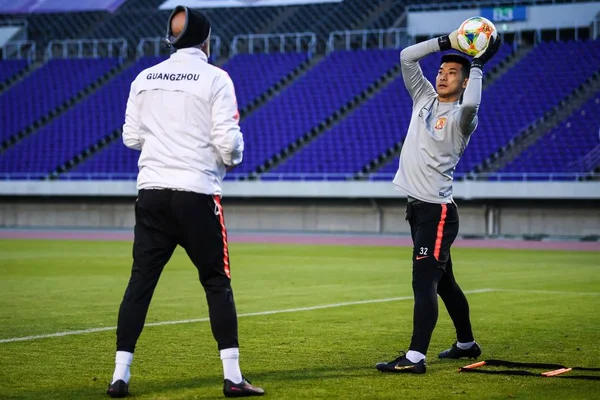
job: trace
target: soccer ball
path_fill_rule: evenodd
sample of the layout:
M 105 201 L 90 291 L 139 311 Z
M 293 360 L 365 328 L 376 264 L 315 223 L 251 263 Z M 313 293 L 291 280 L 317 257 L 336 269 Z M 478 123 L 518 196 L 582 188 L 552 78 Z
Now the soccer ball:
M 460 26 L 457 32 L 458 34 L 457 40 L 461 51 L 471 56 L 475 56 L 480 52 L 486 49 L 492 37 L 497 38 L 497 32 L 493 23 L 484 17 L 473 17 L 464 21 Z

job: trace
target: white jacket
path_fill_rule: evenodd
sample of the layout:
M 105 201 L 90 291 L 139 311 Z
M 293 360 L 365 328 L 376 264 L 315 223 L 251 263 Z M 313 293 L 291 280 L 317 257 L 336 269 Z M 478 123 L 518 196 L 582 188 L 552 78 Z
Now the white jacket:
M 227 168 L 242 163 L 244 144 L 239 125 L 239 116 L 233 82 L 225 71 L 208 64 L 206 55 L 197 48 L 179 49 L 168 59 L 141 72 L 132 83 L 127 105 L 123 133 L 123 142 L 127 147 L 141 151 L 138 163 L 139 171 L 137 183 L 137 189 L 160 188 L 183 190 L 212 195 L 221 193 L 223 180 Z

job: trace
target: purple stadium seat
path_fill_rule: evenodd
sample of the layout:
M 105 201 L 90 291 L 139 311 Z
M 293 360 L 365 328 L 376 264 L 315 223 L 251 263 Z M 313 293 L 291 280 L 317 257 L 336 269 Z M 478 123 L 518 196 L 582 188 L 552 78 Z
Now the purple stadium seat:
M 240 109 L 245 106 L 307 59 L 307 54 L 299 53 L 281 54 L 237 55 L 224 65 L 223 69 L 229 73 L 235 85 Z M 137 163 L 139 152 L 131 150 L 125 147 L 120 139 L 71 171 L 72 173 L 99 174 L 109 174 L 114 171 L 131 175 L 138 173 Z
M 298 67 L 304 62 L 308 60 L 308 54 L 304 53 L 285 53 L 281 54 L 237 54 L 221 67 L 230 74 L 235 86 L 239 108 L 242 109 L 284 77 Z
M 397 172 L 399 165 L 399 156 L 397 156 L 385 164 L 379 169 L 375 172 L 378 174 L 394 174 Z
M 305 147 L 295 155 L 270 172 L 275 173 L 324 173 L 347 174 L 357 173 L 370 162 L 405 137 L 410 120 L 412 108 L 412 101 L 403 83 L 403 79 L 399 77 L 393 82 L 338 124 Z M 433 83 L 439 66 L 441 55 L 433 55 L 424 59 L 420 63 L 426 77 Z M 500 50 L 495 62 L 499 62 L 512 52 L 510 46 L 505 45 Z
M 399 50 L 335 51 L 241 122 L 246 148 L 244 163 L 235 170 L 233 174 L 247 175 L 328 118 L 343 105 L 398 64 Z M 542 43 L 484 91 L 479 126 L 457 168 L 457 175 L 468 172 L 560 101 L 595 72 L 600 62 L 600 40 L 563 43 Z M 404 138 L 411 112 L 411 102 L 400 77 L 269 173 L 280 174 L 336 174 L 340 176 L 356 174 L 373 160 Z M 48 172 L 52 171 L 122 125 L 129 84 L 137 73 L 157 60 L 144 58 L 56 120 L 16 145 L 0 157 L 0 172 Z M 9 137 L 69 98 L 110 68 L 104 60 L 57 60 L 46 65 L 0 97 L 3 108 L 23 111 L 7 114 L 2 123 L 2 135 Z M 550 172 L 573 171 L 589 151 L 598 146 L 599 101 L 597 96 L 505 168 L 503 172 Z M 261 56 L 253 55 L 237 56 L 224 66 L 235 82 L 241 108 L 305 60 L 305 54 Z M 139 153 L 126 148 L 119 139 L 69 172 L 86 174 L 136 174 Z M 424 59 L 421 64 L 426 77 L 434 81 L 440 58 L 439 54 Z M 398 165 L 397 157 L 380 168 L 376 173 L 394 174 Z M 512 50 L 506 44 L 492 63 L 501 62 Z M 578 137 L 567 146 L 565 139 Z M 260 71 L 265 65 L 269 65 L 268 71 Z M 50 89 L 39 91 L 43 84 Z
M 339 52 L 333 53 L 294 84 L 278 95 L 263 107 L 246 119 L 241 124 L 245 139 L 246 149 L 244 163 L 236 169 L 235 173 L 246 173 L 252 170 L 265 160 L 324 119 L 397 63 L 398 51 L 368 51 L 364 52 Z M 120 171 L 133 174 L 137 172 L 137 153 L 127 149 L 118 141 L 73 170 L 74 173 L 106 173 L 114 171 L 115 165 L 119 165 Z
M 282 92 L 271 101 L 244 120 L 241 125 L 245 136 L 246 148 L 245 161 L 235 172 L 250 172 L 323 121 L 398 63 L 398 50 L 370 51 L 341 51 L 332 53 L 303 76 L 293 85 Z
M 0 83 L 4 82 L 12 77 L 26 68 L 28 64 L 26 60 L 2 60 L 0 63 Z
M 480 115 L 479 126 L 457 168 L 458 172 L 468 172 L 506 144 L 522 130 L 549 111 L 578 86 L 598 70 L 600 63 L 600 40 L 590 41 L 541 43 L 505 74 L 484 91 Z
M 140 152 L 126 147 L 123 143 L 121 136 L 117 140 L 83 163 L 78 165 L 67 173 L 74 176 L 81 175 L 90 175 L 97 179 L 111 179 L 118 174 L 132 178 L 136 176 L 138 172 L 137 164 Z
M 351 174 L 361 170 L 364 166 L 398 141 L 405 135 L 410 119 L 410 111 L 412 102 L 404 86 L 402 79 L 397 79 L 372 99 L 352 113 L 345 119 L 312 142 L 288 160 L 269 172 L 276 173 L 333 173 L 340 174 L 347 173 Z
M 482 103 L 479 113 L 479 125 L 457 167 L 457 175 L 471 172 L 473 168 L 499 149 L 523 129 L 547 112 L 574 89 L 594 73 L 600 63 L 600 40 L 562 43 L 541 43 L 497 81 L 484 91 Z M 380 168 L 377 173 L 391 173 L 396 171 L 399 162 L 396 158 Z M 520 171 L 543 172 L 554 169 L 548 163 L 548 169 L 540 165 L 535 166 L 531 164 Z M 589 151 L 594 146 L 583 145 Z M 580 156 L 586 153 L 582 150 L 577 151 Z M 495 57 L 497 63 L 502 57 Z M 427 76 L 427 70 L 425 65 L 424 70 Z
M 158 61 L 152 57 L 141 60 L 121 73 L 106 85 L 63 115 L 32 135 L 20 142 L 0 157 L 0 171 L 5 172 L 33 173 L 50 172 L 75 156 L 111 132 L 122 127 L 126 102 L 131 82 L 139 72 Z M 95 69 L 92 62 L 89 69 Z M 100 65 L 104 62 L 96 60 Z
M 118 64 L 118 59 L 71 59 L 65 60 L 61 59 L 51 60 L 39 69 L 35 71 L 25 79 L 14 86 L 0 96 L 0 107 L 3 111 L 3 116 L 0 125 L 0 141 L 6 140 L 77 94 Z
M 500 172 L 519 172 L 523 173 L 530 172 L 558 173 L 571 172 L 587 172 L 590 167 L 579 166 L 577 162 L 591 150 L 600 144 L 600 91 L 580 108 L 575 111 L 563 122 L 549 132 L 528 148 L 509 164 L 503 168 Z

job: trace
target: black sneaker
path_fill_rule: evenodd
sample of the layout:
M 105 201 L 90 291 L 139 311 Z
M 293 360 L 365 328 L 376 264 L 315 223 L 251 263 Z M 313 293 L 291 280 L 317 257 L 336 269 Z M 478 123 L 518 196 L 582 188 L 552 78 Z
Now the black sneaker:
M 261 387 L 252 386 L 250 382 L 244 377 L 243 378 L 242 382 L 238 384 L 233 383 L 233 382 L 227 379 L 224 380 L 224 384 L 223 391 L 225 397 L 241 397 L 256 396 L 260 396 L 264 395 L 264 391 Z
M 128 387 L 128 383 L 127 383 L 122 380 L 118 380 L 113 383 L 114 384 L 109 384 L 108 388 L 107 393 L 111 398 L 121 398 L 125 397 L 129 395 Z
M 481 354 L 481 349 L 479 345 L 475 342 L 469 349 L 464 350 L 457 347 L 457 342 L 453 343 L 451 348 L 439 353 L 438 357 L 444 359 L 442 358 L 454 359 L 467 358 L 474 359 L 478 358 Z
M 394 360 L 386 363 L 387 362 L 376 363 L 376 369 L 382 372 L 401 373 L 407 373 L 424 374 L 426 371 L 426 364 L 424 359 L 418 362 L 419 363 L 414 363 L 407 359 L 405 353 Z

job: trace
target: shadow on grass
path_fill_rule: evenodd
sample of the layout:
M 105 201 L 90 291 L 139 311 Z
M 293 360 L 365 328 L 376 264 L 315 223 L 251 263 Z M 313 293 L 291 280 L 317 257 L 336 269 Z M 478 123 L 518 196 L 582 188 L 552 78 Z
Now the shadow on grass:
M 222 389 L 223 379 L 221 374 L 188 379 L 164 381 L 146 381 L 133 377 L 130 388 L 131 394 L 128 398 L 136 398 L 167 399 L 171 397 L 197 399 L 223 398 Z M 283 370 L 249 372 L 248 378 L 253 384 L 263 387 L 268 394 L 270 388 L 281 387 L 283 382 L 295 382 L 309 380 L 349 379 L 364 376 L 376 376 L 380 374 L 373 367 L 362 365 L 358 366 L 307 368 L 298 368 Z M 79 386 L 75 387 L 76 382 L 52 388 L 50 392 L 48 388 L 27 390 L 12 396 L 9 395 L 8 400 L 25 399 L 48 400 L 56 399 L 67 400 L 77 400 L 109 398 L 106 393 L 108 383 L 99 380 L 92 382 L 84 382 Z

